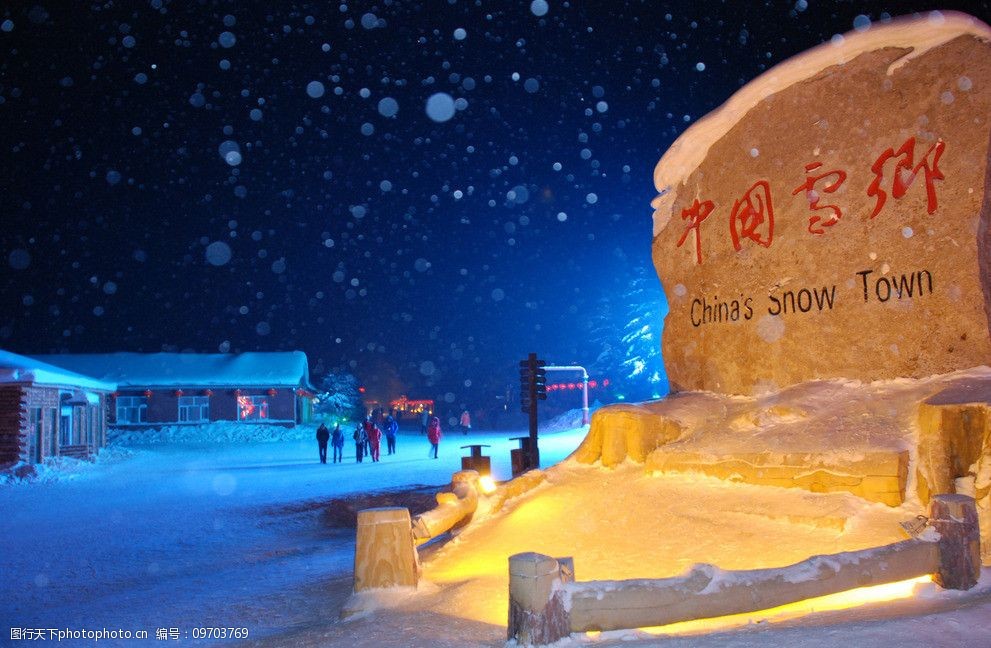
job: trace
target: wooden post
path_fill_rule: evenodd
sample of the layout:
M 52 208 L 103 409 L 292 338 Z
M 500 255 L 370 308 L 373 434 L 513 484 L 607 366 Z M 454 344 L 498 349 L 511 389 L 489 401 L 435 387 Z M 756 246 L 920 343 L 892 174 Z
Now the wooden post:
M 644 627 L 765 610 L 789 603 L 863 587 L 895 582 L 934 573 L 938 564 L 937 543 L 920 540 L 907 540 L 878 548 L 814 557 L 791 566 L 742 571 L 723 571 L 712 565 L 696 565 L 687 573 L 673 578 L 614 581 L 588 581 L 568 585 L 570 623 L 572 632 L 603 631 Z
M 437 493 L 436 498 L 438 505 L 434 508 L 416 516 L 412 521 L 412 533 L 416 543 L 420 544 L 443 533 L 468 522 L 478 506 L 479 488 L 479 474 L 473 470 L 464 470 L 454 473 L 452 479 L 452 492 Z
M 509 558 L 509 608 L 508 639 L 516 641 L 519 646 L 538 646 L 552 643 L 570 635 L 570 616 L 564 605 L 564 592 L 559 588 L 562 583 L 574 581 L 573 561 L 570 557 L 557 559 L 541 554 L 529 552 L 514 555 Z
M 976 504 L 972 497 L 956 494 L 935 495 L 930 502 L 929 511 L 930 524 L 941 535 L 938 541 L 939 553 L 939 566 L 933 580 L 943 588 L 965 590 L 972 588 L 977 582 L 980 576 L 981 563 L 980 552 L 980 537 Z
M 409 509 L 397 507 L 385 507 L 358 511 L 354 571 L 354 591 L 359 592 L 370 589 L 398 586 L 416 587 L 418 579 L 418 559 L 413 540 Z

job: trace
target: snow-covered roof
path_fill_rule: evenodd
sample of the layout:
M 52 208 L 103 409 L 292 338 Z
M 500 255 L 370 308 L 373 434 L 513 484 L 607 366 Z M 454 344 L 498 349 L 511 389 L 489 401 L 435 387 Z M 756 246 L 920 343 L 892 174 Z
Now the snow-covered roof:
M 866 52 L 890 47 L 910 50 L 887 69 L 888 76 L 909 61 L 959 36 L 970 35 L 985 41 L 991 41 L 991 28 L 979 20 L 963 13 L 949 11 L 941 12 L 935 11 L 925 16 L 899 18 L 864 31 L 855 30 L 797 55 L 775 66 L 737 91 L 725 103 L 685 130 L 665 152 L 655 168 L 653 181 L 660 195 L 653 199 L 653 236 L 657 236 L 671 219 L 679 190 L 705 159 L 712 145 L 728 132 L 755 106 L 768 97 L 818 74 L 828 67 L 843 64 Z
M 11 384 L 32 383 L 37 385 L 83 389 L 89 389 L 98 391 L 113 392 L 117 387 L 115 383 L 101 380 L 53 365 L 31 357 L 23 356 L 6 351 L 0 350 L 0 384 Z
M 158 353 L 65 354 L 32 356 L 38 360 L 117 383 L 120 388 L 157 387 L 265 387 L 288 386 L 313 389 L 309 382 L 307 356 L 301 351 L 286 352 L 250 352 L 234 354 Z

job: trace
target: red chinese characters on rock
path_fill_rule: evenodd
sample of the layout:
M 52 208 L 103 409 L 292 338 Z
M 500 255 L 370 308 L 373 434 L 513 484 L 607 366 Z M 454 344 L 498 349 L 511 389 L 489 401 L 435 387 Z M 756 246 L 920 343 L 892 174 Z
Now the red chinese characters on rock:
M 809 218 L 808 231 L 813 234 L 820 235 L 826 233 L 824 228 L 834 226 L 842 217 L 842 212 L 837 205 L 820 205 L 821 194 L 815 189 L 815 184 L 835 175 L 835 181 L 824 183 L 821 189 L 822 193 L 833 193 L 846 181 L 847 174 L 841 170 L 833 170 L 817 175 L 810 174 L 823 166 L 821 162 L 814 162 L 805 165 L 806 177 L 805 183 L 795 188 L 790 195 L 795 195 L 804 191 L 809 202 L 809 207 L 813 212 L 822 210 L 829 211 L 824 220 L 821 215 L 813 213 Z
M 757 180 L 747 191 L 742 198 L 735 201 L 730 217 L 730 229 L 733 245 L 736 251 L 741 251 L 741 239 L 749 239 L 764 247 L 769 247 L 773 241 L 774 225 L 774 217 L 769 182 L 762 180 Z
M 927 196 L 927 214 L 933 214 L 937 207 L 937 200 L 934 181 L 946 179 L 938 166 L 946 144 L 941 138 L 934 143 L 921 158 L 916 165 L 915 160 L 915 151 L 916 137 L 909 137 L 896 152 L 891 148 L 886 149 L 870 167 L 875 176 L 867 190 L 868 196 L 875 197 L 876 201 L 871 217 L 876 217 L 886 203 L 887 193 L 881 188 L 885 163 L 892 158 L 900 158 L 895 165 L 890 194 L 896 199 L 903 197 L 915 179 L 920 170 L 924 171 Z
M 946 146 L 942 139 L 937 139 L 920 158 L 916 159 L 916 137 L 909 137 L 898 149 L 888 148 L 875 161 L 871 167 L 874 177 L 867 189 L 867 195 L 876 200 L 870 219 L 876 217 L 884 207 L 888 194 L 882 187 L 885 165 L 895 159 L 890 185 L 891 196 L 898 200 L 904 196 L 918 175 L 923 171 L 927 198 L 927 212 L 932 215 L 938 207 L 935 181 L 946 179 L 938 166 Z M 738 252 L 742 249 L 742 242 L 747 239 L 763 247 L 771 247 L 774 235 L 774 212 L 769 181 L 759 179 L 734 204 L 728 221 L 733 248 Z M 805 165 L 806 181 L 791 192 L 792 196 L 805 192 L 812 215 L 809 215 L 808 232 L 814 235 L 822 235 L 843 218 L 843 212 L 837 204 L 820 204 L 824 194 L 834 194 L 848 178 L 846 170 L 839 169 L 822 172 L 823 162 L 811 162 Z M 682 247 L 690 233 L 694 233 L 696 264 L 702 264 L 701 237 L 700 225 L 716 208 L 712 201 L 695 198 L 691 206 L 682 210 L 682 219 L 688 223 L 677 242 L 677 247 Z
M 708 200 L 700 201 L 696 198 L 690 208 L 682 210 L 681 219 L 689 221 L 685 229 L 677 243 L 677 247 L 681 247 L 687 238 L 690 232 L 694 232 L 697 264 L 702 264 L 701 239 L 699 227 L 702 223 L 710 214 L 714 208 L 713 202 Z

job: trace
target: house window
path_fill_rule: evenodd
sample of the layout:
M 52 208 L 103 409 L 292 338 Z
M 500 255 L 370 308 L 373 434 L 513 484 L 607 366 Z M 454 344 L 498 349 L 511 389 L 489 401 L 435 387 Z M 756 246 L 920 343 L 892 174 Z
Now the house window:
M 143 423 L 146 420 L 145 415 L 147 407 L 147 400 L 143 397 L 125 396 L 121 396 L 116 399 L 116 412 L 117 424 L 122 425 Z
M 85 427 L 83 434 L 83 440 L 86 445 L 92 445 L 93 437 L 93 430 L 95 422 L 95 408 L 89 407 L 82 407 L 82 415 Z
M 60 409 L 60 436 L 59 445 L 63 447 L 72 445 L 73 437 L 73 421 L 72 408 L 68 406 L 62 406 Z
M 59 440 L 58 436 L 59 432 L 59 410 L 56 408 L 49 408 L 48 411 L 50 440 L 49 451 L 48 455 L 56 456 L 59 444 Z
M 31 408 L 29 411 L 29 423 L 27 451 L 28 461 L 32 463 L 41 463 L 43 459 L 43 429 L 42 408 Z
M 242 396 L 237 396 L 238 408 L 238 419 L 242 421 L 261 420 L 265 420 L 269 418 L 268 407 L 268 400 L 267 396 Z
M 178 398 L 178 422 L 205 422 L 209 420 L 209 397 L 205 396 L 197 396 L 187 397 L 183 396 Z

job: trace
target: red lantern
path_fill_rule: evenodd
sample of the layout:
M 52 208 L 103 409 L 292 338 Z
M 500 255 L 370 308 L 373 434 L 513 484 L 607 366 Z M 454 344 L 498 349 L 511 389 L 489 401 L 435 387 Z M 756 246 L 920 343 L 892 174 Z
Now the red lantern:
M 276 388 L 271 388 L 267 390 L 267 394 L 271 397 L 272 397 L 276 396 L 277 392 Z
M 602 382 L 603 387 L 607 387 L 608 386 L 610 382 L 609 379 L 604 379 Z
M 210 389 L 204 389 L 202 392 L 203 395 L 209 397 L 213 395 L 213 391 Z
M 182 397 L 184 393 L 182 389 L 176 389 L 174 393 L 176 397 Z
M 590 380 L 588 384 L 590 388 L 596 388 L 597 386 L 597 381 L 595 380 Z
M 143 393 L 143 394 L 146 399 L 150 399 L 152 397 L 153 393 L 150 389 L 146 389 Z

